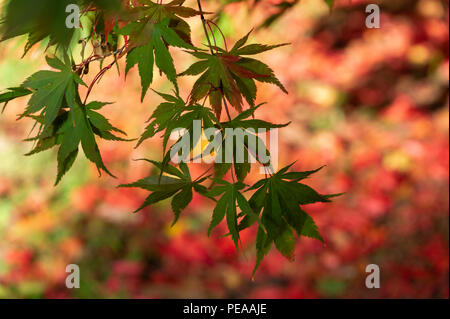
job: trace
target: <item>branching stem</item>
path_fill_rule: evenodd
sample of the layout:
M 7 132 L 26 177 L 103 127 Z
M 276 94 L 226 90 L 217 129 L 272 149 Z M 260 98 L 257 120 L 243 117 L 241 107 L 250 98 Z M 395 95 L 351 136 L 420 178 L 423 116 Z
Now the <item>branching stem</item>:
M 215 55 L 213 50 L 212 48 L 211 41 L 210 41 L 206 26 L 206 22 L 205 18 L 203 14 L 203 10 L 202 9 L 200 0 L 197 0 L 198 7 L 199 9 L 202 22 L 203 27 L 208 44 L 212 55 Z

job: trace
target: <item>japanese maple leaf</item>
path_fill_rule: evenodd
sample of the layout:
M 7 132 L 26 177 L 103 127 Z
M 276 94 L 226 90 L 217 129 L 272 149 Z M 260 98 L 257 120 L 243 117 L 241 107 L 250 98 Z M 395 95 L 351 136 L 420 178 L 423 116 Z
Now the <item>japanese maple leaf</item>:
M 201 12 L 191 8 L 182 6 L 185 0 L 175 0 L 166 4 L 161 4 L 146 0 L 139 0 L 140 5 L 132 8 L 122 15 L 122 19 L 129 22 L 134 30 L 131 32 L 129 42 L 128 49 L 145 45 L 148 41 L 148 37 L 152 30 L 152 25 L 156 24 L 168 18 L 170 28 L 182 39 L 188 44 L 192 44 L 190 36 L 191 32 L 189 25 L 182 18 L 193 17 L 202 13 Z
M 167 18 L 155 24 L 152 19 L 148 18 L 147 22 L 141 23 L 135 23 L 126 27 L 131 37 L 134 41 L 131 45 L 132 48 L 127 55 L 126 74 L 134 65 L 138 64 L 139 73 L 141 78 L 142 90 L 141 100 L 143 100 L 148 89 L 153 80 L 153 69 L 154 63 L 161 70 L 174 85 L 178 92 L 177 75 L 173 61 L 168 49 L 168 45 L 185 48 L 196 49 L 196 48 L 182 40 L 173 29 L 169 27 L 170 20 Z
M 113 134 L 113 132 L 125 133 L 111 125 L 108 120 L 96 111 L 108 103 L 92 102 L 85 106 L 81 101 L 78 91 L 78 85 L 85 85 L 78 75 L 72 71 L 69 57 L 65 54 L 64 62 L 55 57 L 47 57 L 47 63 L 57 71 L 39 71 L 28 78 L 20 88 L 11 89 L 11 91 L 0 96 L 0 101 L 32 94 L 25 111 L 20 117 L 31 117 L 41 126 L 38 135 L 27 140 L 36 142 L 36 146 L 28 155 L 39 153 L 59 145 L 58 156 L 58 171 L 56 185 L 72 166 L 77 156 L 80 144 L 86 157 L 97 166 L 98 171 L 102 170 L 114 177 L 104 165 L 95 137 L 96 135 L 104 139 L 125 141 L 127 140 Z
M 286 89 L 275 76 L 273 70 L 261 61 L 252 58 L 244 57 L 247 55 L 253 55 L 287 44 L 282 44 L 269 46 L 258 44 L 252 44 L 244 46 L 250 33 L 238 41 L 232 49 L 228 52 L 220 48 L 214 47 L 217 53 L 212 54 L 188 51 L 191 54 L 201 59 L 179 75 L 201 75 L 195 83 L 190 96 L 190 103 L 194 103 L 209 95 L 210 103 L 216 114 L 216 117 L 220 119 L 223 97 L 240 113 L 243 109 L 243 96 L 250 106 L 255 106 L 256 92 L 257 90 L 255 81 L 271 83 L 277 85 L 283 92 L 287 93 Z
M 141 159 L 153 164 L 155 166 L 161 170 L 161 175 L 151 175 L 133 183 L 119 185 L 119 187 L 137 187 L 151 192 L 144 202 L 135 212 L 137 212 L 148 206 L 152 205 L 165 199 L 172 198 L 171 205 L 174 215 L 173 226 L 177 221 L 181 213 L 189 204 L 192 200 L 194 191 L 205 196 L 208 190 L 201 183 L 206 180 L 207 176 L 200 179 L 192 180 L 187 164 L 182 161 L 179 165 L 179 169 L 171 165 L 151 160 Z
M 42 112 L 44 119 L 43 125 L 48 126 L 55 120 L 61 108 L 69 106 L 74 102 L 75 96 L 76 86 L 80 84 L 85 85 L 78 75 L 72 71 L 70 62 L 66 55 L 65 60 L 67 61 L 63 62 L 56 58 L 47 57 L 47 63 L 52 67 L 58 70 L 58 72 L 52 71 L 39 71 L 28 78 L 22 85 L 23 88 L 31 89 L 33 93 L 28 103 L 28 106 L 24 113 L 20 116 L 21 118 L 38 112 Z

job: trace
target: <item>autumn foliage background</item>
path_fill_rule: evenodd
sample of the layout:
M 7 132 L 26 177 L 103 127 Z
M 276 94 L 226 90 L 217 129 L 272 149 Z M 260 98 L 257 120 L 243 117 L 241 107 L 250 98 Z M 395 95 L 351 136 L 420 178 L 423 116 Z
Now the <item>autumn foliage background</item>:
M 269 253 L 252 282 L 255 228 L 241 233 L 244 249 L 237 254 L 230 238 L 223 238 L 218 230 L 209 239 L 206 234 L 213 206 L 202 198 L 196 196 L 175 226 L 171 229 L 172 211 L 166 202 L 133 214 L 147 194 L 137 189 L 117 189 L 118 184 L 136 180 L 148 174 L 149 165 L 132 159 L 160 157 L 162 145 L 158 138 L 147 141 L 136 150 L 133 143 L 100 141 L 100 147 L 105 163 L 119 178 L 99 177 L 95 168 L 82 155 L 58 187 L 53 187 L 56 165 L 55 154 L 48 151 L 32 157 L 23 156 L 32 146 L 24 142 L 32 123 L 27 120 L 16 121 L 17 114 L 23 112 L 27 98 L 9 104 L 0 120 L 0 298 L 123 298 L 203 298 L 218 297 L 261 298 L 449 298 L 449 66 L 448 1 L 432 0 L 379 2 L 381 9 L 381 29 L 365 28 L 365 1 L 337 1 L 331 15 L 323 0 L 301 0 L 270 26 L 255 31 L 251 40 L 271 44 L 289 41 L 291 45 L 260 55 L 261 59 L 272 67 L 289 92 L 287 96 L 272 86 L 261 84 L 258 99 L 269 103 L 258 111 L 261 118 L 281 123 L 292 121 L 291 125 L 279 131 L 279 161 L 281 167 L 297 160 L 295 168 L 302 171 L 328 165 L 308 180 L 308 184 L 323 193 L 347 192 L 328 205 L 316 204 L 305 207 L 315 220 L 326 242 L 325 246 L 311 239 L 302 239 L 297 245 L 295 259 L 291 263 L 274 250 Z M 122 63 L 120 77 L 113 68 L 95 88 L 90 99 L 115 102 L 104 110 L 112 122 L 134 138 L 142 133 L 146 120 L 161 99 L 150 91 L 141 105 L 139 75 L 132 69 L 125 82 Z M 278 0 L 246 1 L 224 5 L 225 1 L 203 1 L 206 12 L 220 10 L 219 25 L 232 43 L 277 11 Z M 21 60 L 25 39 L 19 38 L 0 44 L 0 89 L 19 85 L 25 77 L 46 66 L 41 47 L 36 47 Z M 81 267 L 81 289 L 65 288 L 65 266 L 73 262 Z M 381 289 L 365 288 L 365 266 L 374 263 L 381 268 Z M 191 56 L 172 48 L 178 72 L 192 63 Z M 193 42 L 204 43 L 200 19 L 192 17 Z M 195 79 L 185 76 L 178 79 L 182 97 L 186 96 Z M 168 93 L 172 85 L 159 75 L 152 87 Z M 190 165 L 192 176 L 202 174 L 202 166 Z M 259 179 L 258 169 L 253 169 L 252 180 Z M 194 6 L 196 2 L 189 0 L 186 5 Z

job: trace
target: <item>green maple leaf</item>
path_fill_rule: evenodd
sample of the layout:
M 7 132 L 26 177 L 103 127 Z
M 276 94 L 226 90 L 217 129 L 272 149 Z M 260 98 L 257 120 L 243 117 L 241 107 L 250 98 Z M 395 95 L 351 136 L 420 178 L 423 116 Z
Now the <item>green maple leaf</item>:
M 174 0 L 168 3 L 164 4 L 160 3 L 156 3 L 150 0 L 138 0 L 142 4 L 145 6 L 141 7 L 137 7 L 138 10 L 149 12 L 155 12 L 152 10 L 156 10 L 157 15 L 162 14 L 171 16 L 175 15 L 175 16 L 187 18 L 196 16 L 201 14 L 201 12 L 189 7 L 183 7 L 185 0 Z M 203 12 L 203 14 L 208 14 L 208 12 Z
M 182 40 L 174 30 L 169 27 L 170 20 L 167 18 L 157 23 L 149 18 L 147 22 L 141 22 L 132 24 L 126 27 L 124 34 L 131 34 L 130 45 L 131 50 L 127 55 L 126 74 L 134 65 L 138 65 L 139 72 L 141 79 L 142 91 L 141 100 L 143 100 L 149 87 L 153 80 L 153 71 L 154 63 L 161 70 L 174 85 L 178 92 L 177 76 L 173 60 L 166 45 L 194 49 L 196 48 Z M 139 37 L 144 39 L 143 42 L 135 39 Z
M 166 4 L 158 3 L 148 0 L 138 0 L 143 5 L 133 8 L 131 16 L 133 21 L 142 20 L 146 18 L 151 17 L 158 21 L 164 18 L 168 18 L 170 21 L 169 25 L 178 35 L 182 39 L 187 43 L 192 44 L 191 39 L 191 32 L 189 24 L 182 18 L 187 18 L 194 17 L 201 14 L 201 12 L 191 8 L 182 6 L 186 0 L 175 0 Z M 208 12 L 203 12 L 203 14 L 208 14 Z
M 201 60 L 192 65 L 179 75 L 201 75 L 195 83 L 191 93 L 190 103 L 195 103 L 209 94 L 211 105 L 216 114 L 216 117 L 220 119 L 222 107 L 222 97 L 224 96 L 228 101 L 238 112 L 242 112 L 243 108 L 243 97 L 250 106 L 254 106 L 257 92 L 255 81 L 271 83 L 276 85 L 286 93 L 288 93 L 281 83 L 275 76 L 272 69 L 262 62 L 252 58 L 244 57 L 246 55 L 253 55 L 285 45 L 284 44 L 269 46 L 257 44 L 253 44 L 243 47 L 249 37 L 248 33 L 244 38 L 240 39 L 235 45 L 230 52 L 214 47 L 218 51 L 215 55 L 202 52 L 188 52 Z
M 239 235 L 237 207 L 241 209 L 242 216 L 249 216 L 256 221 L 260 221 L 258 217 L 253 211 L 248 201 L 240 192 L 246 186 L 241 182 L 233 183 L 229 183 L 223 180 L 215 180 L 219 185 L 212 189 L 208 194 L 213 197 L 221 195 L 220 199 L 217 201 L 216 206 L 213 212 L 212 219 L 208 231 L 208 235 L 210 235 L 211 231 L 220 224 L 220 223 L 225 217 L 227 224 L 227 226 L 233 241 L 237 249 L 240 249 L 238 244 L 240 239 Z
M 91 121 L 86 112 L 86 108 L 76 102 L 71 109 L 69 118 L 63 129 L 63 136 L 57 158 L 58 160 L 58 169 L 57 184 L 63 175 L 69 170 L 75 159 L 78 152 L 79 143 L 80 143 L 86 157 L 92 162 L 96 164 L 98 171 L 102 170 L 111 176 L 114 177 L 105 166 L 95 139 L 93 127 Z
M 32 93 L 32 91 L 28 89 L 21 87 L 13 87 L 15 88 L 10 88 L 6 89 L 7 91 L 1 94 L 0 95 L 0 104 L 4 102 L 4 108 L 3 106 L 2 113 L 10 101 L 20 97 L 26 96 Z
M 92 102 L 86 105 L 86 113 L 94 134 L 106 140 L 121 141 L 132 141 L 135 139 L 127 139 L 117 136 L 113 132 L 119 133 L 126 136 L 125 132 L 115 127 L 102 115 L 95 111 L 110 103 L 96 102 Z
M 56 184 L 58 184 L 66 172 L 70 169 L 78 154 L 79 144 L 83 149 L 85 156 L 96 165 L 98 170 L 102 170 L 114 177 L 105 166 L 95 139 L 95 135 L 108 140 L 126 141 L 112 132 L 124 134 L 124 132 L 112 126 L 108 120 L 96 111 L 109 103 L 92 102 L 85 106 L 81 102 L 78 92 L 78 85 L 85 85 L 76 73 L 72 72 L 70 60 L 65 55 L 64 62 L 56 58 L 47 57 L 47 62 L 50 66 L 60 71 L 39 71 L 28 78 L 20 88 L 16 88 L 2 96 L 6 100 L 32 93 L 27 108 L 19 118 L 28 117 L 34 119 L 40 126 L 38 134 L 26 141 L 33 141 L 37 144 L 27 155 L 35 154 L 52 148 L 59 145 L 57 160 L 58 164 L 58 170 Z
M 254 113 L 262 104 L 244 111 L 230 121 L 222 122 L 218 125 L 221 128 L 222 140 L 216 151 L 221 154 L 222 161 L 215 161 L 215 177 L 221 179 L 233 165 L 235 175 L 239 181 L 243 181 L 250 171 L 252 162 L 258 162 L 263 165 L 269 166 L 270 153 L 265 143 L 258 135 L 260 128 L 264 130 L 283 127 L 289 124 L 275 124 L 261 120 L 255 119 L 246 119 L 254 114 Z M 203 152 L 202 156 L 207 156 L 211 149 L 216 147 L 217 140 L 213 139 L 206 146 Z M 234 136 L 227 139 L 227 129 L 232 128 Z M 224 162 L 223 159 L 232 159 L 234 164 Z M 262 153 L 265 158 L 259 158 Z M 236 129 L 241 129 L 241 131 L 236 131 Z M 243 154 L 239 151 L 243 149 Z
M 85 5 L 93 4 L 98 8 L 102 10 L 112 10 L 116 11 L 120 8 L 121 0 L 92 0 L 88 1 L 80 0 L 41 0 L 37 1 L 21 0 L 16 0 L 12 1 L 7 1 L 4 5 L 1 24 L 0 25 L 0 41 L 2 41 L 23 35 L 28 35 L 28 40 L 25 47 L 25 53 L 35 44 L 47 38 L 49 39 L 49 45 L 56 45 L 67 50 L 71 42 L 74 34 L 74 29 L 66 27 L 66 20 L 67 16 L 66 9 L 69 4 L 76 4 L 81 8 Z
M 102 160 L 94 135 L 95 134 L 105 138 L 105 134 L 112 134 L 109 130 L 117 130 L 109 124 L 108 128 L 101 126 L 101 129 L 97 129 L 93 124 L 98 124 L 98 119 L 93 120 L 92 110 L 88 110 L 76 102 L 69 111 L 62 110 L 52 124 L 47 126 L 35 137 L 27 139 L 26 141 L 33 141 L 37 144 L 30 152 L 26 154 L 28 156 L 59 146 L 57 157 L 58 167 L 56 182 L 58 184 L 74 163 L 79 151 L 80 144 L 86 156 L 91 162 L 95 163 L 98 169 L 104 171 L 114 177 L 107 169 Z M 32 115 L 28 116 L 34 119 L 39 123 L 44 123 L 45 119 L 43 115 L 34 116 Z M 90 106 L 99 102 L 93 102 Z M 124 139 L 117 138 L 119 141 Z
M 251 170 L 251 163 L 257 161 L 261 163 L 258 155 L 262 146 L 265 156 L 271 156 L 265 144 L 258 135 L 253 132 L 246 132 L 245 130 L 240 134 L 236 134 L 232 137 L 227 137 L 226 134 L 222 134 L 222 139 L 218 147 L 216 156 L 221 155 L 221 161 L 216 160 L 214 166 L 215 170 L 214 171 L 216 179 L 221 179 L 233 166 L 235 177 L 236 175 L 238 181 L 242 182 Z M 215 138 L 207 144 L 201 156 L 208 156 L 211 150 L 215 147 L 218 142 L 217 138 Z
M 111 125 L 108 120 L 96 111 L 108 103 L 92 102 L 85 106 L 81 102 L 78 92 L 78 85 L 85 85 L 76 73 L 72 72 L 70 59 L 65 54 L 64 62 L 55 57 L 47 57 L 47 62 L 50 66 L 59 71 L 40 71 L 32 75 L 22 84 L 21 88 L 9 92 L 10 96 L 5 97 L 9 99 L 32 93 L 26 109 L 20 118 L 27 117 L 34 119 L 40 126 L 38 134 L 34 137 L 26 140 L 35 141 L 36 145 L 27 155 L 32 155 L 59 145 L 57 160 L 58 164 L 58 170 L 56 184 L 58 184 L 63 176 L 71 167 L 78 154 L 80 144 L 86 157 L 97 166 L 98 172 L 102 170 L 114 177 L 105 166 L 95 139 L 95 135 L 105 139 L 125 141 L 126 140 L 113 134 L 112 132 L 125 133 Z
M 146 128 L 144 132 L 138 142 L 137 147 L 144 141 L 149 138 L 151 138 L 161 131 L 166 130 L 173 121 L 173 120 L 178 119 L 182 112 L 185 107 L 185 103 L 182 98 L 177 95 L 175 96 L 170 95 L 161 93 L 154 91 L 158 94 L 163 97 L 165 101 L 157 106 L 155 110 L 152 114 L 148 121 L 149 123 Z
M 322 168 L 303 172 L 287 172 L 292 164 L 281 169 L 275 174 L 268 178 L 262 179 L 246 190 L 257 190 L 249 200 L 250 205 L 256 214 L 261 215 L 261 223 L 265 228 L 259 227 L 257 237 L 257 259 L 253 274 L 254 274 L 259 266 L 262 259 L 266 255 L 272 244 L 287 258 L 292 258 L 295 247 L 296 237 L 306 236 L 324 242 L 313 220 L 300 206 L 318 202 L 330 202 L 329 198 L 341 194 L 331 195 L 322 195 L 318 193 L 310 187 L 299 182 Z M 239 225 L 240 230 L 250 227 L 255 221 L 250 218 L 244 218 Z
M 289 43 L 286 43 L 274 45 L 252 44 L 245 45 L 247 42 L 250 35 L 253 30 L 249 31 L 246 35 L 236 42 L 232 49 L 230 50 L 230 54 L 238 56 L 243 55 L 253 55 L 265 52 L 266 51 L 272 50 L 272 49 L 284 46 L 289 45 Z
M 1 37 L 1 41 L 15 37 L 20 35 L 29 34 L 28 47 L 36 43 L 49 36 L 52 42 L 61 44 L 68 45 L 72 36 L 74 30 L 65 27 L 65 21 L 66 17 L 63 13 L 68 5 L 74 1 L 66 0 L 42 0 L 38 2 L 32 2 L 25 0 L 18 0 L 14 1 L 9 1 L 5 7 L 4 20 L 0 28 Z
M 173 221 L 172 226 L 176 223 L 181 213 L 188 205 L 192 201 L 193 195 L 193 190 L 201 194 L 206 194 L 206 189 L 201 184 L 207 177 L 197 180 L 192 180 L 188 167 L 183 161 L 179 165 L 180 169 L 168 164 L 151 160 L 142 159 L 151 163 L 160 169 L 165 175 L 152 175 L 137 181 L 133 183 L 120 185 L 119 187 L 135 187 L 144 189 L 152 192 L 145 200 L 144 202 L 135 212 L 139 211 L 146 207 L 172 197 L 171 206 L 175 216 Z
M 20 118 L 39 112 L 43 114 L 44 118 L 43 125 L 45 127 L 51 124 L 58 115 L 61 108 L 69 106 L 74 103 L 76 87 L 80 84 L 85 85 L 78 75 L 72 71 L 70 62 L 66 55 L 66 61 L 63 62 L 57 58 L 46 57 L 47 63 L 52 67 L 60 71 L 59 72 L 51 71 L 39 71 L 28 78 L 21 86 L 34 92 L 33 93 L 28 103 L 28 106 Z
M 189 134 L 191 147 L 195 146 L 201 136 L 194 133 L 194 121 L 200 121 L 203 129 L 214 127 L 218 122 L 216 118 L 209 108 L 203 106 L 198 104 L 186 105 L 182 98 L 175 92 L 175 96 L 155 92 L 165 99 L 165 102 L 161 103 L 155 110 L 149 120 L 150 122 L 140 139 L 137 146 L 147 139 L 151 138 L 161 131 L 164 131 L 163 138 L 163 149 L 166 150 L 167 144 L 171 133 L 176 129 L 187 129 L 185 134 Z
M 163 167 L 167 165 L 171 159 L 171 154 L 175 153 L 175 151 L 179 151 L 179 145 L 187 145 L 183 143 L 189 143 L 189 152 L 184 153 L 184 146 L 183 149 L 183 154 L 179 154 L 179 160 L 186 162 L 195 161 L 198 157 L 191 156 L 191 152 L 200 140 L 203 129 L 204 130 L 215 127 L 218 122 L 214 115 L 209 108 L 203 106 L 198 104 L 191 105 L 188 105 L 169 122 L 165 130 L 163 137 L 163 153 L 165 153 L 162 163 Z M 179 129 L 184 129 L 184 133 L 179 138 L 166 152 L 167 144 L 171 133 Z M 201 127 L 196 127 L 196 122 L 198 121 Z
M 64 126 L 68 124 L 69 111 L 63 110 L 57 117 L 54 122 L 50 125 L 46 127 L 34 137 L 25 139 L 25 141 L 34 142 L 35 144 L 34 148 L 30 152 L 24 155 L 28 156 L 47 150 L 51 148 L 60 144 L 61 140 L 63 136 Z M 41 115 L 35 116 L 31 115 L 27 117 L 29 117 L 36 121 L 36 123 L 43 124 L 45 118 Z
M 257 133 L 259 129 L 269 130 L 276 128 L 280 128 L 288 126 L 291 122 L 283 124 L 276 124 L 262 120 L 256 119 L 247 119 L 251 116 L 254 116 L 254 112 L 261 106 L 266 103 L 262 103 L 252 107 L 241 113 L 233 119 L 231 121 L 221 122 L 221 126 L 225 128 L 229 127 L 230 128 L 241 128 L 246 130 L 250 129 Z
M 252 273 L 252 277 L 254 277 L 255 273 L 264 257 L 265 257 L 270 250 L 272 245 L 272 241 L 262 227 L 258 227 L 258 229 L 256 239 L 256 263 Z

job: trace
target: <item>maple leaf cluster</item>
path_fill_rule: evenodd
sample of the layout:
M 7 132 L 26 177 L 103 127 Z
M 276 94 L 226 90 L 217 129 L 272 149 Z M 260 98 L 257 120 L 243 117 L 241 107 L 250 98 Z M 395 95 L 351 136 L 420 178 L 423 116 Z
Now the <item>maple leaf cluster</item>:
M 287 258 L 292 258 L 297 237 L 306 236 L 323 240 L 311 217 L 302 209 L 302 205 L 328 201 L 333 195 L 322 195 L 299 181 L 318 171 L 298 172 L 289 171 L 290 165 L 276 172 L 268 171 L 269 176 L 253 185 L 246 185 L 245 179 L 251 169 L 250 155 L 258 153 L 257 147 L 244 139 L 236 140 L 235 148 L 243 147 L 247 152 L 244 163 L 236 161 L 233 154 L 233 163 L 214 163 L 214 174 L 208 174 L 209 170 L 197 179 L 192 179 L 188 165 L 182 161 L 177 167 L 170 164 L 171 147 L 167 148 L 170 134 L 174 128 L 184 128 L 191 139 L 191 152 L 201 137 L 193 135 L 193 124 L 195 120 L 202 122 L 202 129 L 216 128 L 223 133 L 226 127 L 240 128 L 250 132 L 283 127 L 289 124 L 277 124 L 255 119 L 255 111 L 262 105 L 255 105 L 257 94 L 256 81 L 275 85 L 287 94 L 286 89 L 269 66 L 251 56 L 286 45 L 247 44 L 251 31 L 235 43 L 230 50 L 210 41 L 213 28 L 221 29 L 207 18 L 198 0 L 198 10 L 183 5 L 185 0 L 174 0 L 165 4 L 148 0 L 126 1 L 75 1 L 82 8 L 81 33 L 64 27 L 64 9 L 72 0 L 43 0 L 36 6 L 25 0 L 15 0 L 7 4 L 3 23 L 0 30 L 1 41 L 21 35 L 28 35 L 25 54 L 38 42 L 48 39 L 49 54 L 45 60 L 54 71 L 39 71 L 25 80 L 21 86 L 12 88 L 0 95 L 0 102 L 8 102 L 19 97 L 30 96 L 27 107 L 20 117 L 32 118 L 39 130 L 34 137 L 27 139 L 35 144 L 29 155 L 57 147 L 57 185 L 72 166 L 81 148 L 87 159 L 95 164 L 99 172 L 103 171 L 114 177 L 104 164 L 97 142 L 98 138 L 117 141 L 131 141 L 123 137 L 126 133 L 115 127 L 99 112 L 107 103 L 89 100 L 89 94 L 106 72 L 118 63 L 119 58 L 126 57 L 125 75 L 134 65 L 138 67 L 142 88 L 142 102 L 154 79 L 154 66 L 174 85 L 173 94 L 158 93 L 164 100 L 151 115 L 150 122 L 139 140 L 138 145 L 159 133 L 163 134 L 163 161 L 149 161 L 160 170 L 159 175 L 153 175 L 120 187 L 139 187 L 151 192 L 137 211 L 171 197 L 175 223 L 182 212 L 192 200 L 194 192 L 216 202 L 209 229 L 209 233 L 225 218 L 231 238 L 238 250 L 241 231 L 257 223 L 257 266 L 273 244 Z M 185 18 L 201 17 L 208 45 L 207 49 L 199 48 L 192 44 L 190 27 Z M 181 73 L 177 72 L 169 47 L 180 48 L 199 60 Z M 199 76 L 186 101 L 179 95 L 178 76 Z M 83 76 L 90 72 L 90 64 L 100 62 L 100 70 L 88 86 L 83 80 Z M 76 63 L 74 46 L 82 48 L 81 63 Z M 81 85 L 88 88 L 86 96 L 82 99 L 79 89 Z M 229 104 L 238 115 L 232 119 Z M 113 57 L 113 62 L 103 65 L 108 57 Z M 92 51 L 87 59 L 84 55 L 90 47 Z M 249 199 L 243 195 L 247 192 L 254 192 Z M 227 121 L 221 120 L 226 111 Z M 204 104 L 209 98 L 209 106 Z

